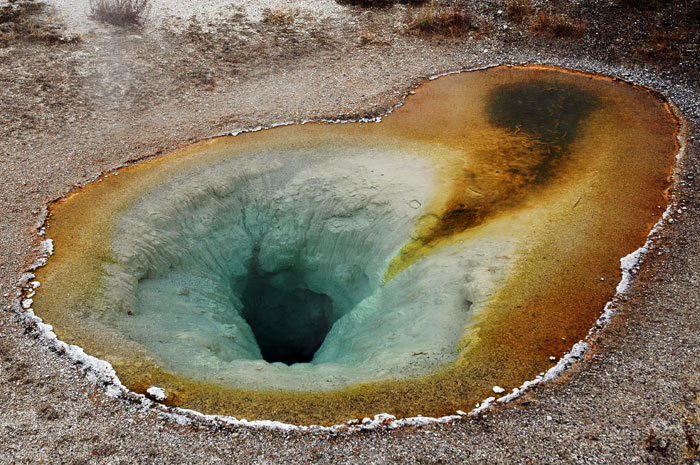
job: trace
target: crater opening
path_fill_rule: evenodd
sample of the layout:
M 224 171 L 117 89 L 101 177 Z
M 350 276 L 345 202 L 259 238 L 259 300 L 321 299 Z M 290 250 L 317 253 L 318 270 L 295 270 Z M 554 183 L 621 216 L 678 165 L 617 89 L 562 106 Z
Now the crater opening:
M 617 289 L 620 258 L 642 246 L 665 201 L 677 146 L 677 123 L 666 104 L 644 89 L 588 75 L 531 66 L 493 69 L 443 77 L 419 87 L 404 105 L 377 124 L 303 124 L 209 140 L 166 156 L 141 162 L 83 188 L 52 207 L 48 233 L 58 251 L 39 272 L 34 302 L 36 313 L 54 326 L 57 336 L 112 364 L 124 385 L 140 393 L 155 385 L 165 390 L 168 403 L 209 413 L 303 424 L 335 424 L 384 412 L 399 416 L 446 416 L 491 396 L 495 385 L 511 390 L 544 370 L 586 334 Z
M 105 266 L 106 296 L 100 300 L 102 320 L 157 356 L 168 369 L 191 376 L 249 388 L 285 391 L 316 391 L 342 388 L 358 382 L 396 377 L 397 367 L 408 364 L 399 377 L 432 372 L 436 365 L 454 357 L 463 318 L 469 307 L 454 289 L 450 298 L 434 299 L 430 290 L 436 283 L 418 275 L 422 266 L 388 283 L 383 280 L 386 268 L 424 210 L 415 203 L 426 204 L 431 195 L 429 167 L 409 151 L 417 147 L 380 147 L 368 154 L 339 144 L 286 151 L 281 164 L 275 150 L 245 154 L 180 175 L 140 198 L 120 219 L 111 248 L 119 259 Z M 432 358 L 414 362 L 412 352 L 432 351 Z M 464 271 L 453 272 L 453 288 L 465 282 Z M 433 305 L 447 304 L 440 319 L 433 316 Z M 430 334 L 422 334 L 414 324 L 425 319 Z M 421 296 L 406 303 L 406 293 L 419 291 Z M 431 263 L 446 259 L 436 254 Z M 424 181 L 414 181 L 419 172 Z
M 336 319 L 339 312 L 334 311 L 334 303 L 330 296 L 310 290 L 302 274 L 293 268 L 273 273 L 268 273 L 262 270 L 257 260 L 253 259 L 241 296 L 242 308 L 241 313 L 246 322 L 251 328 L 264 360 L 270 363 L 281 362 L 287 365 L 311 362 L 316 352 L 321 345 Z

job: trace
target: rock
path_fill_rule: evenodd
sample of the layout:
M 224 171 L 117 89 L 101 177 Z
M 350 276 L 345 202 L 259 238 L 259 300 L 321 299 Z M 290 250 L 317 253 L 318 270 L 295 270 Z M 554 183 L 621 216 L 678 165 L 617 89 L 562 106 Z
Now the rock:
M 164 401 L 167 397 L 165 389 L 156 386 L 152 386 L 146 390 L 146 396 L 155 401 L 160 402 Z

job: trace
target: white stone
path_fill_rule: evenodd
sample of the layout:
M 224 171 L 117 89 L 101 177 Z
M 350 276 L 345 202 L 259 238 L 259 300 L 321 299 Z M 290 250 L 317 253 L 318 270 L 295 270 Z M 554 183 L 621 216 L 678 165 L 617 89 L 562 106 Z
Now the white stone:
M 165 400 L 167 396 L 165 390 L 165 389 L 155 386 L 150 386 L 152 387 L 148 388 L 146 392 L 154 399 L 157 401 L 161 402 Z

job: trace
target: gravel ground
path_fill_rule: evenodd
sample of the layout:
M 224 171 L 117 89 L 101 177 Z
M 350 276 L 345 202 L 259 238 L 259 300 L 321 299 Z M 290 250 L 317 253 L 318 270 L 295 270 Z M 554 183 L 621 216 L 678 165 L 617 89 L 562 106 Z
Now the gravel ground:
M 179 0 L 175 3 L 171 0 L 149 0 L 149 6 L 145 24 L 151 27 L 159 27 L 166 21 L 170 19 L 188 20 L 195 17 L 201 22 L 214 24 L 230 18 L 236 14 L 243 15 L 248 21 L 259 21 L 264 18 L 265 10 L 285 12 L 296 15 L 311 14 L 316 20 L 337 17 L 343 8 L 333 1 L 323 0 L 257 0 L 253 2 L 242 0 Z M 83 34 L 99 29 L 100 25 L 88 19 L 91 13 L 90 0 L 49 0 L 49 4 L 55 7 L 57 15 L 64 21 L 69 29 Z
M 549 34 L 533 35 L 527 25 L 507 21 L 503 0 L 471 2 L 474 30 L 463 35 L 418 35 L 404 30 L 415 10 L 405 6 L 369 11 L 319 0 L 278 3 L 291 11 L 291 21 L 266 21 L 240 6 L 205 19 L 191 20 L 180 8 L 200 2 L 180 2 L 174 14 L 154 14 L 143 29 L 122 30 L 85 21 L 85 8 L 69 9 L 73 2 L 57 1 L 58 15 L 66 18 L 68 31 L 83 34 L 80 43 L 48 44 L 25 37 L 0 44 L 0 186 L 0 295 L 10 293 L 23 270 L 32 261 L 38 241 L 35 226 L 40 208 L 84 181 L 133 159 L 163 153 L 186 143 L 220 133 L 284 121 L 382 114 L 425 78 L 444 72 L 503 63 L 547 63 L 611 75 L 658 89 L 679 107 L 687 122 L 688 144 L 673 194 L 678 207 L 657 238 L 629 293 L 620 301 L 618 314 L 597 337 L 586 359 L 556 381 L 540 387 L 516 403 L 450 424 L 343 435 L 266 431 L 170 423 L 132 401 L 107 397 L 66 357 L 51 351 L 11 310 L 5 297 L 0 327 L 0 463 L 634 463 L 700 463 L 687 449 L 700 439 L 700 416 L 693 422 L 688 414 L 700 412 L 699 228 L 700 108 L 699 2 L 674 1 L 657 12 L 632 9 L 610 1 L 533 3 L 551 16 L 559 11 L 586 22 L 583 38 L 560 38 Z M 324 14 L 309 13 L 320 4 Z M 153 4 L 160 11 L 164 0 Z

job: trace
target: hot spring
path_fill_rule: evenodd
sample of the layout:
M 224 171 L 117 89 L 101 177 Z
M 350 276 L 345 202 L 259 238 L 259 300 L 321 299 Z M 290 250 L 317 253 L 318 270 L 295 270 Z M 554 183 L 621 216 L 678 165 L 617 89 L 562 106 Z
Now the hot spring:
M 46 234 L 55 241 L 55 254 L 39 272 L 34 309 L 64 341 L 81 346 L 89 354 L 110 362 L 126 387 L 143 394 L 151 385 L 166 389 L 168 404 L 212 413 L 301 424 L 332 424 L 385 412 L 398 416 L 439 416 L 470 409 L 497 385 L 510 389 L 545 370 L 587 332 L 615 292 L 620 276 L 619 259 L 641 246 L 667 202 L 666 193 L 677 147 L 677 123 L 666 104 L 650 91 L 604 78 L 542 67 L 498 68 L 443 77 L 425 84 L 380 123 L 294 125 L 204 141 L 170 154 L 131 165 L 73 192 L 52 205 Z

